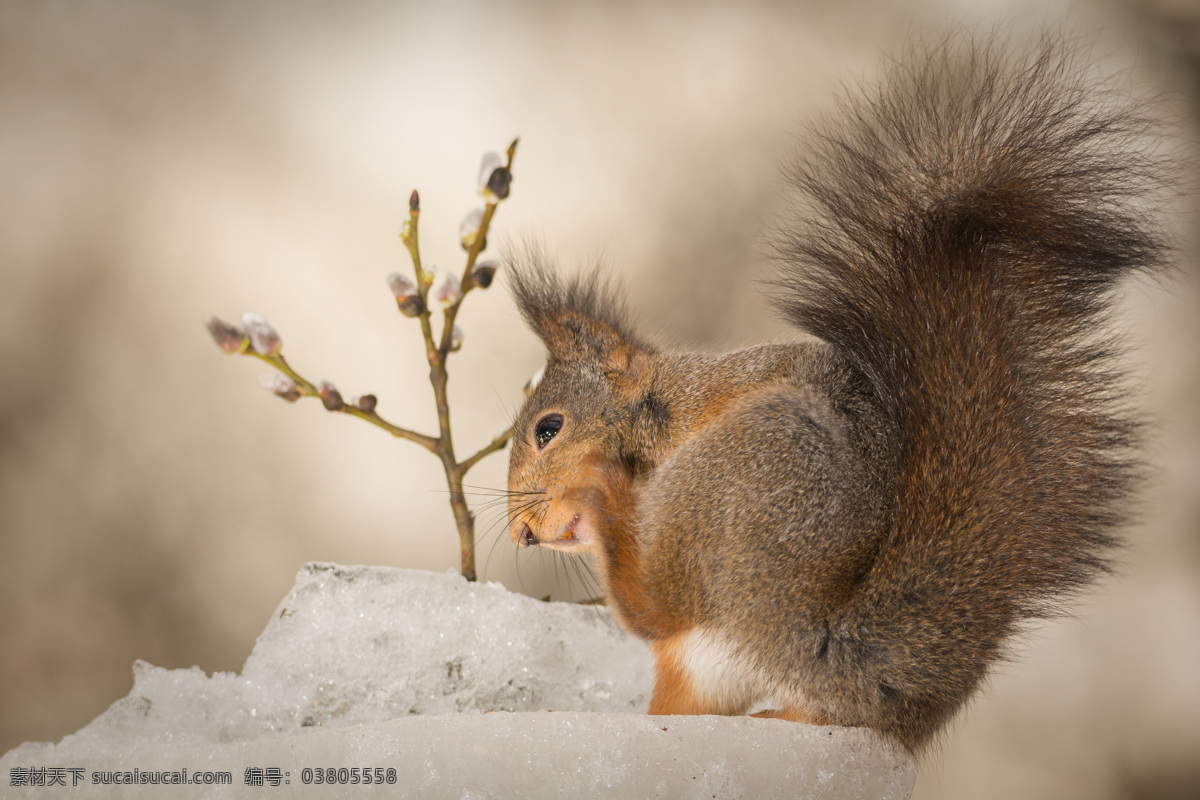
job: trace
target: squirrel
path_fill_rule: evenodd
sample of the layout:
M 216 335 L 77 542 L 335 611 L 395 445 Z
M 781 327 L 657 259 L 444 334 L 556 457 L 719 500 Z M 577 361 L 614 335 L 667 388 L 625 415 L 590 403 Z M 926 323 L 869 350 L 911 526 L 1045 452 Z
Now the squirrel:
M 649 642 L 656 666 L 649 714 L 743 714 L 773 702 L 759 717 L 872 728 L 915 753 L 927 746 L 977 690 L 1025 622 L 1057 614 L 1073 595 L 1110 567 L 1129 503 L 1142 478 L 1140 430 L 1106 325 L 1122 277 L 1166 268 L 1166 247 L 1152 205 L 1163 171 L 1153 151 L 1152 116 L 1087 76 L 1086 55 L 1051 36 L 1015 56 L 967 37 L 909 53 L 875 88 L 849 93 L 839 113 L 811 132 L 790 175 L 800 208 L 775 244 L 781 271 L 770 297 L 806 339 L 715 354 L 663 352 L 637 336 L 614 286 L 596 269 L 565 280 L 535 254 L 509 277 L 517 307 L 549 352 L 544 372 L 516 417 L 508 477 L 509 533 L 516 544 L 589 554 L 618 623 Z

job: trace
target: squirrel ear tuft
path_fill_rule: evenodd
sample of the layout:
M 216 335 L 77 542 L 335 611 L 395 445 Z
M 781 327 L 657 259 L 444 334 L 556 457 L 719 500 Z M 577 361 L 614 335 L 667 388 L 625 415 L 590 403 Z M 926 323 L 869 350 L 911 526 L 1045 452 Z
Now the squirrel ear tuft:
M 550 269 L 539 252 L 533 251 L 518 261 L 508 274 L 516 303 L 523 316 L 548 349 L 551 360 L 566 362 L 584 360 L 597 362 L 610 377 L 629 372 L 637 351 L 649 351 L 628 330 L 623 303 L 613 286 L 611 279 L 597 267 L 566 280 Z

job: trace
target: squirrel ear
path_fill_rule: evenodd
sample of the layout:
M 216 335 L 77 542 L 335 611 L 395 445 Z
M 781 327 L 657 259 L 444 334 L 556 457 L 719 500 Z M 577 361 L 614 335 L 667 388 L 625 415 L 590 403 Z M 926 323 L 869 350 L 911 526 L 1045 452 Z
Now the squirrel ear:
M 584 360 L 597 363 L 611 379 L 632 374 L 639 363 L 638 354 L 652 352 L 626 331 L 623 305 L 608 276 L 597 268 L 564 281 L 546 265 L 536 252 L 523 264 L 515 265 L 509 274 L 515 300 L 523 316 L 547 347 L 551 360 L 567 362 Z
M 548 315 L 537 329 L 549 351 L 551 359 L 565 362 L 586 361 L 598 363 L 606 375 L 612 380 L 629 374 L 634 366 L 639 345 L 628 339 L 615 327 L 605 322 L 593 319 L 578 311 L 559 309 Z

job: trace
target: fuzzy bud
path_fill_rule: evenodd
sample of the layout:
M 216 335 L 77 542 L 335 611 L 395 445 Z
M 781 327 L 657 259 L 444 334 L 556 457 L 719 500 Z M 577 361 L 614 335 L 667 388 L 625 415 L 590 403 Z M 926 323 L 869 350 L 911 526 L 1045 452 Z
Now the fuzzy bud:
M 242 325 L 251 346 L 255 352 L 265 356 L 274 356 L 280 353 L 282 346 L 281 338 L 276 330 L 259 314 L 252 312 L 245 312 L 242 316 Z
M 276 372 L 262 374 L 260 384 L 269 391 L 289 402 L 295 402 L 302 396 L 299 388 L 295 382 L 287 376 Z
M 206 321 L 206 327 L 215 342 L 222 351 L 228 354 L 240 352 L 246 344 L 246 334 L 242 329 L 215 316 L 210 316 Z
M 474 209 L 466 215 L 460 226 L 460 239 L 463 249 L 469 251 L 475 244 L 482 224 L 483 214 L 483 209 Z
M 410 214 L 415 215 L 419 213 L 419 195 L 416 189 L 414 189 L 411 194 L 409 200 L 409 204 Z
M 499 267 L 499 263 L 494 260 L 487 260 L 477 264 L 474 268 L 471 274 L 472 283 L 482 289 L 486 289 L 492 284 L 495 274 Z
M 361 411 L 369 414 L 374 412 L 377 404 L 377 397 L 373 394 L 367 394 L 354 398 L 352 402 L 355 407 Z
M 458 325 L 454 325 L 451 330 L 450 347 L 450 352 L 457 352 L 462 349 L 463 341 L 463 332 Z
M 393 272 L 388 275 L 387 280 L 389 286 L 398 301 L 418 292 L 414 283 L 406 276 L 397 272 Z
M 489 151 L 483 156 L 478 177 L 478 188 L 481 193 L 486 193 L 489 180 L 493 172 L 503 166 L 502 160 L 499 154 L 493 151 Z
M 509 169 L 505 167 L 500 167 L 493 171 L 488 180 L 486 188 L 483 193 L 486 198 L 494 198 L 494 202 L 498 202 L 507 198 L 510 193 L 510 187 L 512 179 L 512 175 Z
M 478 179 L 479 190 L 487 202 L 493 203 L 508 198 L 512 176 L 510 170 L 502 164 L 500 156 L 492 151 L 484 155 Z
M 448 308 L 458 302 L 462 297 L 462 292 L 460 280 L 455 274 L 447 272 L 441 280 L 435 294 L 436 299 L 444 308 Z
M 425 306 L 416 287 L 410 279 L 399 273 L 393 272 L 388 277 L 388 283 L 396 299 L 399 310 L 407 317 L 417 317 L 425 310 Z
M 341 411 L 344 407 L 344 403 L 340 393 L 333 384 L 327 381 L 323 381 L 318 384 L 318 390 L 321 401 L 327 410 L 332 411 Z

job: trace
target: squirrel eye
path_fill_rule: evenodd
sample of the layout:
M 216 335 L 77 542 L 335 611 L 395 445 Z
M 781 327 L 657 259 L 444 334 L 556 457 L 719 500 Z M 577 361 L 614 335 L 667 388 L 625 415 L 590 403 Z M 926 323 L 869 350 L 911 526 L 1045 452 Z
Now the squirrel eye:
M 562 428 L 563 424 L 563 417 L 558 414 L 550 414 L 538 421 L 535 427 L 535 438 L 537 445 L 539 451 L 546 447 Z

